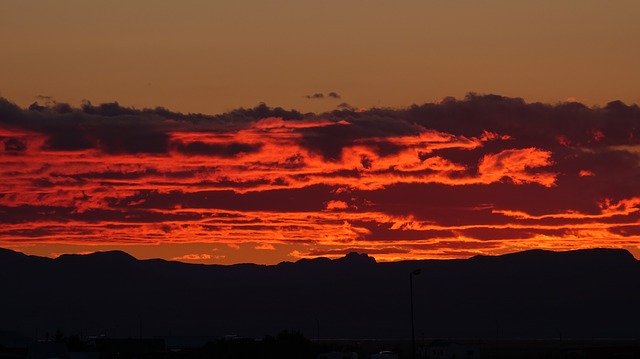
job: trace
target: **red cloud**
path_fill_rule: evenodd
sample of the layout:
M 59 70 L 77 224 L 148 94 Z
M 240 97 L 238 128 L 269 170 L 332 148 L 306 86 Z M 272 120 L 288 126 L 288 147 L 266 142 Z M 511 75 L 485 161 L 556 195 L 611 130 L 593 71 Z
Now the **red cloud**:
M 327 210 L 343 210 L 348 208 L 349 207 L 347 203 L 343 201 L 336 200 L 332 200 L 327 202 L 326 207 Z
M 259 251 L 263 256 L 294 252 L 301 256 L 338 255 L 353 248 L 374 254 L 381 260 L 412 258 L 446 258 L 506 252 L 532 248 L 563 249 L 610 246 L 635 249 L 639 244 L 640 194 L 636 181 L 640 177 L 637 122 L 640 110 L 617 102 L 600 109 L 590 109 L 576 103 L 553 106 L 526 103 L 517 99 L 470 96 L 462 101 L 447 101 L 399 110 L 340 111 L 317 116 L 261 106 L 216 116 L 186 115 L 158 110 L 125 109 L 113 104 L 74 109 L 69 113 L 59 113 L 54 109 L 23 110 L 0 100 L 0 245 L 29 248 L 69 245 L 79 246 L 217 243 L 245 251 Z M 212 261 L 217 256 L 196 254 L 166 256 L 177 260 Z
M 496 154 L 489 154 L 484 156 L 480 162 L 478 168 L 481 179 L 486 183 L 490 183 L 498 181 L 504 178 L 508 178 L 517 184 L 528 183 L 537 183 L 549 187 L 554 185 L 557 173 L 543 172 L 533 172 L 529 170 L 552 165 L 551 158 L 551 152 L 542 150 L 535 148 L 526 148 L 524 149 L 511 149 L 502 151 Z

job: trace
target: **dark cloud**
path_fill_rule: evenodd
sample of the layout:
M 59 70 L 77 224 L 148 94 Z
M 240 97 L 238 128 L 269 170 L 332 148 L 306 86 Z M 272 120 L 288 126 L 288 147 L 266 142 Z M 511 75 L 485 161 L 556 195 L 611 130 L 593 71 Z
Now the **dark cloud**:
M 53 206 L 23 205 L 18 207 L 12 207 L 0 206 L 0 223 L 10 224 L 21 223 L 37 223 L 45 218 L 49 221 L 54 221 L 64 223 L 75 221 L 92 223 L 107 222 L 111 221 L 115 222 L 132 223 L 158 223 L 174 221 L 199 220 L 204 216 L 200 213 L 194 212 L 163 213 L 141 209 L 94 209 L 79 213 L 74 207 Z
M 497 250 L 511 240 L 579 237 L 581 229 L 592 231 L 594 238 L 637 236 L 640 204 L 640 108 L 615 101 L 603 107 L 588 107 L 577 103 L 555 104 L 529 103 L 517 98 L 470 94 L 463 99 L 451 99 L 398 109 L 356 110 L 347 105 L 323 114 L 303 113 L 262 105 L 215 115 L 177 113 L 163 108 L 138 109 L 121 106 L 117 102 L 94 105 L 86 101 L 79 109 L 53 101 L 23 109 L 4 99 L 0 99 L 1 178 L 4 186 L 0 192 L 0 219 L 10 225 L 4 235 L 22 237 L 54 236 L 53 232 L 15 224 L 43 222 L 141 225 L 168 222 L 178 229 L 220 231 L 210 235 L 216 238 L 248 233 L 255 238 L 267 235 L 312 243 L 322 236 L 341 244 L 327 253 L 348 247 L 370 249 L 371 245 L 388 254 L 417 250 L 474 249 Z M 248 217 L 229 219 L 214 217 L 216 211 L 233 211 Z M 339 98 L 331 93 L 308 95 L 317 98 Z
M 315 93 L 311 95 L 306 95 L 305 98 L 310 99 L 321 99 L 325 98 L 324 94 L 322 93 Z
M 324 210 L 327 198 L 331 198 L 332 187 L 317 185 L 294 190 L 290 189 L 277 189 L 265 191 L 239 194 L 229 190 L 214 190 L 185 193 L 181 191 L 173 191 L 166 193 L 155 191 L 141 191 L 135 195 L 124 198 L 108 198 L 107 200 L 111 207 L 118 208 L 160 209 L 185 208 L 216 209 L 248 211 L 262 211 L 273 212 L 277 211 L 290 212 L 315 212 Z
M 436 238 L 448 238 L 456 235 L 453 231 L 447 230 L 418 230 L 404 229 L 400 230 L 392 228 L 392 224 L 388 223 L 381 223 L 374 221 L 354 221 L 353 224 L 360 227 L 366 228 L 369 232 L 363 236 L 362 240 L 371 241 L 418 240 L 422 240 Z
M 4 99 L 0 99 L 0 124 L 42 133 L 48 136 L 45 146 L 51 150 L 78 150 L 97 148 L 109 153 L 162 153 L 169 149 L 167 133 L 177 130 L 206 131 L 232 131 L 246 127 L 262 118 L 280 117 L 288 121 L 317 118 L 348 122 L 350 126 L 340 125 L 300 129 L 304 137 L 303 144 L 329 158 L 339 158 L 339 148 L 360 139 L 415 134 L 426 128 L 461 136 L 478 137 L 486 131 L 512 136 L 512 141 L 493 146 L 527 147 L 532 146 L 558 150 L 564 147 L 599 148 L 616 145 L 637 145 L 640 140 L 640 107 L 615 101 L 602 108 L 590 108 L 578 103 L 551 105 L 539 103 L 526 103 L 521 99 L 490 95 L 483 96 L 471 94 L 461 100 L 446 99 L 440 103 L 429 103 L 402 109 L 374 109 L 358 112 L 343 105 L 339 111 L 315 115 L 269 107 L 263 104 L 251 109 L 238 109 L 220 115 L 182 114 L 161 108 L 149 109 L 137 109 L 120 106 L 117 102 L 98 105 L 85 104 L 79 109 L 62 106 L 45 107 L 43 111 L 24 110 Z M 326 95 L 319 93 L 308 96 L 318 97 Z M 459 155 L 471 155 L 461 151 Z
M 335 107 L 339 110 L 355 111 L 356 109 L 356 108 L 345 102 L 343 102 L 338 105 Z
M 619 101 L 615 101 L 602 108 L 589 108 L 579 103 L 564 103 L 556 105 L 537 103 L 526 104 L 523 99 L 491 95 L 484 96 L 469 94 L 464 100 L 449 99 L 437 104 L 426 104 L 419 106 L 413 106 L 406 110 L 401 117 L 426 127 L 449 133 L 470 136 L 478 136 L 487 130 L 511 136 L 524 146 L 531 144 L 554 147 L 562 146 L 561 137 L 573 146 L 582 146 L 597 147 L 630 142 L 637 143 L 640 130 L 638 123 L 640 119 L 640 108 L 636 105 L 628 106 Z M 593 136 L 600 131 L 604 137 L 598 141 Z
M 391 117 L 387 117 L 371 116 L 372 117 L 361 117 L 351 118 L 347 120 L 349 125 L 337 123 L 334 125 L 310 128 L 303 128 L 298 131 L 303 135 L 301 143 L 305 147 L 329 160 L 340 160 L 343 147 L 351 146 L 357 141 L 372 139 L 376 139 L 376 141 L 370 141 L 369 145 L 375 146 L 380 155 L 396 152 L 399 148 L 393 144 L 383 140 L 383 138 L 410 135 L 416 135 L 421 132 L 422 128 L 404 120 Z
M 561 228 L 557 229 L 543 229 L 511 228 L 473 228 L 469 229 L 460 230 L 460 233 L 467 237 L 475 239 L 484 240 L 522 239 L 534 238 L 539 235 L 546 236 L 563 236 L 570 232 L 570 230 Z
M 452 225 L 475 224 L 503 224 L 511 221 L 503 215 L 494 213 L 493 209 L 509 209 L 526 212 L 535 215 L 566 212 L 572 210 L 593 214 L 601 213 L 594 195 L 590 193 L 585 193 L 583 188 L 562 188 L 558 186 L 549 188 L 534 184 L 513 185 L 507 181 L 485 185 L 479 184 L 460 186 L 430 183 L 399 184 L 372 191 L 355 191 L 351 193 L 356 197 L 367 198 L 372 204 L 371 209 L 400 215 L 409 212 L 419 219 L 434 220 L 442 224 Z
M 3 142 L 4 142 L 4 150 L 5 152 L 14 153 L 20 153 L 25 151 L 27 147 L 25 143 L 19 139 L 11 137 L 10 138 L 6 138 Z
M 178 152 L 189 155 L 204 155 L 209 156 L 232 157 L 241 154 L 253 153 L 257 152 L 262 148 L 262 144 L 254 144 L 233 142 L 220 144 L 216 143 L 206 143 L 198 141 L 187 143 L 179 142 L 179 141 L 172 144 Z
M 622 226 L 616 227 L 614 227 L 610 230 L 614 233 L 621 234 L 619 235 L 626 236 L 640 236 L 640 221 L 639 224 L 635 225 Z
M 341 95 L 336 92 L 332 91 L 333 92 L 329 92 L 325 95 L 324 93 L 320 93 L 320 92 L 307 95 L 304 96 L 305 98 L 314 100 L 319 99 L 340 99 Z
M 146 168 L 146 169 L 130 171 L 115 171 L 93 172 L 88 172 L 67 174 L 63 174 L 54 172 L 49 175 L 52 177 L 69 177 L 78 180 L 93 180 L 97 179 L 106 180 L 130 180 L 143 178 L 151 176 L 157 176 L 162 174 L 159 171 L 153 168 Z

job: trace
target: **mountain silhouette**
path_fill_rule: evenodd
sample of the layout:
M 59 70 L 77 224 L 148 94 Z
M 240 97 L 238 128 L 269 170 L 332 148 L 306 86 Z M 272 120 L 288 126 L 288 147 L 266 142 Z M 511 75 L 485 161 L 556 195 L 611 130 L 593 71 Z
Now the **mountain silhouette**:
M 640 333 L 640 263 L 626 250 L 602 249 L 555 252 L 535 250 L 493 257 L 478 256 L 463 260 L 431 260 L 376 263 L 375 258 L 353 252 L 340 259 L 317 258 L 270 265 L 241 264 L 228 266 L 189 264 L 157 259 L 141 261 L 121 251 L 102 252 L 85 255 L 64 255 L 54 259 L 27 255 L 0 248 L 0 329 L 18 330 L 28 334 L 61 331 L 66 333 L 105 334 L 113 336 L 223 335 L 232 334 L 257 338 L 285 329 L 300 330 L 309 338 L 406 338 L 410 337 L 409 272 L 422 268 L 421 274 L 413 277 L 416 336 L 433 338 L 637 338 Z

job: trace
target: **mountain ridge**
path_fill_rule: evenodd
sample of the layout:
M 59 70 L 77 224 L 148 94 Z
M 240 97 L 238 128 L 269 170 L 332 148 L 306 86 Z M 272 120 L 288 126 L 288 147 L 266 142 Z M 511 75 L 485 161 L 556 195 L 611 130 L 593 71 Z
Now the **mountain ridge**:
M 345 256 L 336 258 L 322 257 L 304 258 L 294 261 L 283 261 L 276 264 L 243 263 L 223 264 L 195 263 L 176 260 L 169 260 L 161 258 L 150 258 L 140 259 L 122 250 L 117 250 L 99 251 L 88 253 L 68 253 L 62 254 L 54 258 L 43 256 L 26 254 L 22 252 L 6 248 L 0 247 L 0 258 L 11 256 L 18 258 L 29 257 L 64 261 L 65 260 L 81 258 L 98 258 L 102 259 L 136 261 L 155 261 L 212 266 L 234 266 L 241 265 L 274 266 L 290 264 L 336 263 L 340 262 L 347 263 L 366 263 L 370 264 L 438 261 L 481 260 L 488 258 L 503 258 L 528 257 L 539 255 L 545 255 L 549 256 L 558 255 L 591 254 L 600 256 L 605 255 L 613 257 L 625 257 L 640 263 L 640 259 L 636 259 L 630 251 L 622 248 L 598 248 L 580 249 L 564 251 L 556 251 L 540 249 L 534 249 L 495 255 L 477 255 L 467 258 L 441 259 L 434 258 L 426 259 L 408 259 L 396 261 L 386 261 L 378 262 L 373 255 L 371 256 L 366 253 L 352 252 L 345 253 Z
M 529 251 L 498 256 L 478 256 L 467 259 L 376 262 L 368 255 L 352 254 L 339 259 L 306 259 L 274 265 L 241 264 L 231 265 L 201 265 L 155 259 L 139 260 L 121 251 L 51 258 L 32 256 L 6 250 L 0 251 L 0 277 L 3 293 L 0 297 L 0 329 L 21 330 L 29 333 L 61 330 L 66 333 L 106 334 L 119 337 L 138 336 L 141 326 L 146 336 L 181 335 L 200 335 L 217 336 L 231 334 L 257 338 L 286 329 L 300 330 L 311 338 L 409 338 L 409 273 L 420 267 L 422 273 L 413 277 L 416 332 L 420 337 L 477 338 L 556 338 L 560 332 L 566 338 L 619 338 L 640 337 L 640 309 L 640 263 L 625 250 L 592 249 L 563 252 Z

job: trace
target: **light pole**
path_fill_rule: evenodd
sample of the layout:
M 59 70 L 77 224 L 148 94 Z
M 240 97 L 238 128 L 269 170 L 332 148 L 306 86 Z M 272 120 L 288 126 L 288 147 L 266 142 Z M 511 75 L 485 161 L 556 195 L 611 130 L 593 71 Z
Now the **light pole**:
M 410 283 L 410 295 L 411 315 L 411 319 L 412 341 L 412 358 L 415 359 L 416 350 L 415 349 L 415 332 L 414 317 L 413 294 L 413 276 L 420 275 L 421 273 L 421 269 L 416 269 L 409 273 Z

